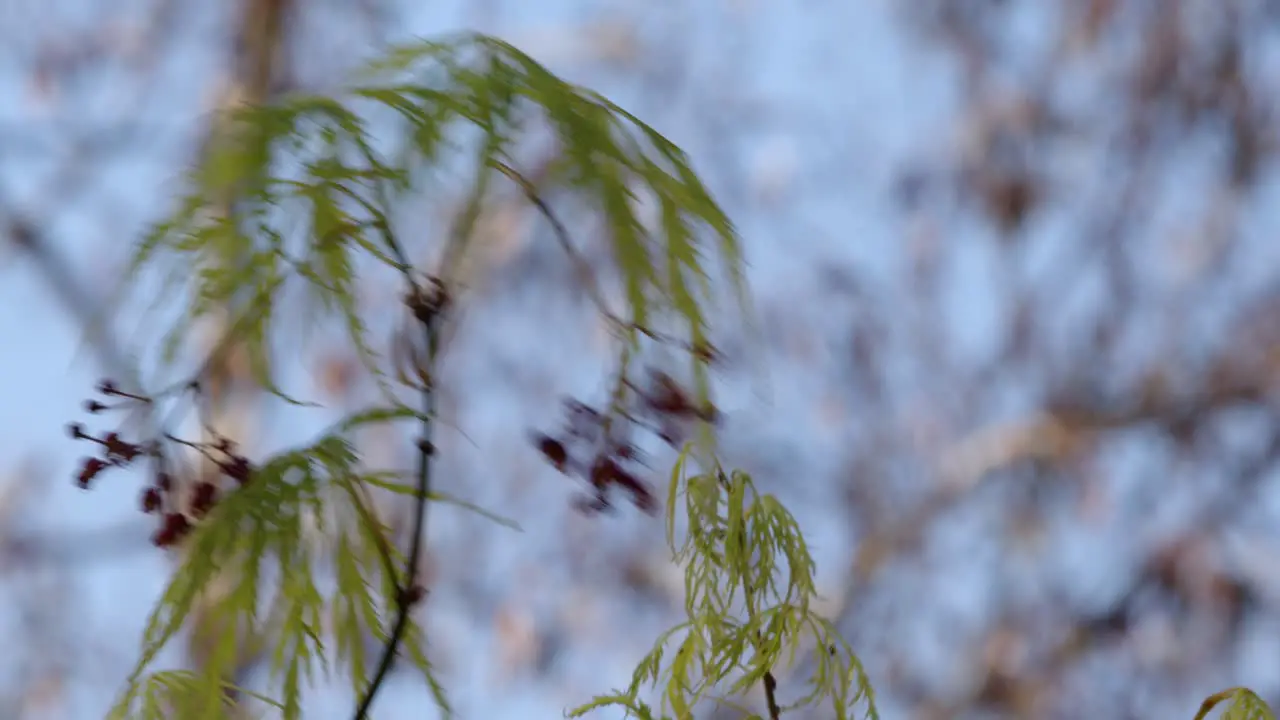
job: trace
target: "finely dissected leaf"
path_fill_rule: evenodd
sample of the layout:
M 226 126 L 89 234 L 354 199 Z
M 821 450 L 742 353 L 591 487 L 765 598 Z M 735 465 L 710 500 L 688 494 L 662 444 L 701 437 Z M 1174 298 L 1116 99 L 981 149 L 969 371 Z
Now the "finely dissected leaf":
M 404 650 L 422 675 L 430 690 L 434 701 L 444 717 L 450 719 L 453 715 L 452 705 L 448 702 L 443 686 L 436 676 L 434 668 L 427 657 L 423 645 L 423 632 L 416 622 L 411 616 L 405 631 L 403 643 Z
M 497 169 L 512 167 L 523 131 L 537 120 L 554 133 L 559 153 L 540 191 L 569 190 L 602 218 L 628 308 L 612 324 L 627 334 L 620 363 L 624 375 L 650 325 L 674 319 L 693 347 L 706 348 L 712 284 L 707 258 L 716 253 L 745 308 L 741 250 L 735 229 L 697 177 L 687 156 L 661 134 L 599 95 L 567 83 L 510 44 L 478 34 L 394 48 L 364 74 L 362 84 L 338 96 L 294 95 L 268 106 L 238 108 L 220 117 L 172 215 L 155 225 L 134 250 L 129 277 L 163 261 L 182 312 L 161 342 L 166 363 L 184 355 L 194 323 L 217 312 L 235 318 L 214 356 L 235 345 L 244 352 L 255 380 L 272 394 L 297 405 L 273 381 L 272 358 L 281 321 L 279 290 L 290 278 L 302 278 L 309 321 L 339 323 L 387 402 L 350 416 L 314 443 L 270 458 L 255 471 L 253 481 L 226 497 L 187 541 L 184 559 L 149 621 L 142 658 L 112 716 L 126 718 L 140 700 L 144 715 L 196 717 L 219 711 L 225 687 L 217 677 L 142 676 L 159 651 L 187 622 L 197 600 L 223 572 L 237 573 L 235 583 L 208 614 L 209 627 L 230 629 L 217 637 L 212 666 L 222 670 L 235 656 L 243 636 L 257 634 L 260 599 L 268 598 L 273 612 L 272 669 L 283 695 L 277 706 L 285 717 L 299 717 L 302 689 L 318 661 L 327 673 L 326 639 L 358 692 L 366 691 L 365 635 L 386 641 L 405 559 L 363 498 L 365 485 L 415 497 L 417 488 L 363 469 L 348 435 L 364 426 L 404 419 L 437 422 L 397 403 L 356 294 L 364 281 L 360 256 L 412 277 L 414 272 L 393 221 L 395 204 L 411 198 L 422 170 L 442 165 L 445 152 L 463 147 L 460 133 L 477 131 L 463 207 L 442 237 L 446 280 L 482 239 L 474 231 Z M 672 471 L 666 533 L 673 553 L 685 566 L 687 620 L 673 654 L 662 651 L 672 634 L 665 633 L 635 674 L 629 692 L 596 698 L 591 707 L 618 704 L 634 717 L 653 718 L 652 709 L 636 697 L 642 686 L 664 682 L 662 704 L 682 720 L 719 684 L 749 685 L 776 663 L 809 616 L 813 565 L 793 520 L 770 497 L 757 494 L 748 477 L 734 472 L 722 488 L 719 471 L 686 477 L 688 447 Z M 311 529 L 337 536 L 331 547 L 337 595 L 326 599 L 315 580 Z M 384 106 L 404 127 L 391 152 L 382 152 L 358 107 Z M 412 618 L 402 649 L 422 672 L 441 708 L 449 711 Z M 697 400 L 710 405 L 706 359 L 695 354 L 692 367 Z M 659 221 L 650 228 L 636 212 L 641 195 L 657 204 Z M 428 499 L 452 502 L 514 527 L 514 523 L 434 491 Z M 263 562 L 279 568 L 278 589 L 264 590 Z M 675 511 L 683 495 L 687 532 L 677 543 Z M 752 610 L 745 620 L 730 617 L 740 599 Z M 609 404 L 620 408 L 624 391 L 617 389 Z M 712 445 L 704 422 L 704 449 Z M 827 694 L 841 692 L 832 678 Z
M 258 566 L 271 557 L 282 570 L 282 588 L 276 601 L 285 607 L 285 625 L 275 653 L 276 667 L 294 674 L 311 653 L 320 651 L 319 612 L 325 601 L 316 589 L 302 535 L 300 508 L 313 503 L 317 487 L 308 453 L 296 452 L 282 455 L 257 470 L 252 482 L 227 495 L 188 539 L 184 559 L 153 613 L 144 637 L 144 653 L 130 682 L 130 690 L 116 707 L 125 714 L 142 672 L 164 645 L 183 627 L 197 599 L 221 572 L 235 567 L 242 574 L 235 588 L 207 611 L 209 625 L 220 629 L 208 665 L 210 672 L 200 690 L 205 701 L 221 697 L 221 671 L 233 663 L 242 634 L 237 628 L 253 628 L 257 612 Z M 298 699 L 286 682 L 285 706 L 296 709 Z M 310 449 L 321 458 L 333 458 L 334 448 Z
M 348 667 L 354 693 L 359 694 L 365 689 L 367 673 L 361 621 L 363 614 L 373 607 L 369 586 L 362 573 L 360 560 L 353 551 L 348 537 L 344 535 L 339 538 L 334 560 L 338 587 L 342 590 L 331 607 L 332 620 L 338 659 Z
M 400 420 L 409 419 L 422 420 L 423 416 L 420 412 L 407 406 L 397 405 L 393 406 L 377 406 L 353 413 L 340 422 L 333 434 L 343 434 L 370 424 L 380 424 Z
M 517 531 L 521 530 L 519 524 L 513 520 L 493 513 L 474 504 L 438 491 L 432 491 L 427 494 L 427 499 L 436 502 L 442 502 L 460 507 L 480 515 L 501 525 Z M 391 481 L 381 476 L 374 474 L 368 474 L 360 478 L 361 482 L 386 490 L 400 494 L 415 496 L 419 494 L 415 485 Z
M 784 709 L 793 709 L 829 699 L 835 718 L 847 718 L 849 710 L 861 704 L 869 717 L 878 718 L 874 696 L 861 664 L 828 621 L 811 613 L 808 600 L 815 593 L 812 583 L 813 562 L 794 520 L 772 496 L 759 494 L 749 476 L 739 471 L 725 473 L 717 467 L 708 472 L 685 476 L 687 446 L 677 461 L 669 489 L 668 542 L 674 557 L 685 564 L 686 622 L 664 634 L 637 667 L 627 693 L 596 698 L 573 713 L 607 705 L 622 707 L 630 717 L 640 717 L 638 694 L 645 686 L 661 686 L 662 707 L 681 720 L 693 717 L 695 706 L 705 697 L 734 707 L 732 701 L 708 693 L 715 686 L 724 685 L 730 693 L 740 693 L 765 681 L 766 676 L 793 666 L 798 642 L 805 633 L 812 636 L 821 652 L 815 651 L 816 670 L 808 683 L 808 693 Z M 679 496 L 684 496 L 687 528 L 682 539 L 676 539 L 673 509 Z M 684 636 L 665 670 L 660 670 L 665 643 L 679 630 Z M 736 616 L 734 608 L 745 608 L 744 618 Z

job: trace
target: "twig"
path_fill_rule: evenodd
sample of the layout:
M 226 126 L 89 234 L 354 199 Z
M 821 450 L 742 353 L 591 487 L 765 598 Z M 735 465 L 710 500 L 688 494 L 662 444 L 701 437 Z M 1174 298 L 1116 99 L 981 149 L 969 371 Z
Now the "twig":
M 377 669 L 363 698 L 354 715 L 355 720 L 365 720 L 376 695 L 389 671 L 408 622 L 408 617 L 415 598 L 413 594 L 423 542 L 421 538 L 425 524 L 427 497 L 430 486 L 430 431 L 432 427 L 429 419 L 423 418 L 423 437 L 420 441 L 420 447 L 417 474 L 417 494 L 410 552 L 404 581 L 397 589 L 396 599 L 397 615 Z M 428 417 L 434 410 L 435 392 L 428 386 L 423 389 L 423 411 Z M 433 351 L 435 345 L 434 332 L 428 327 L 426 333 Z
M 584 258 L 577 251 L 572 243 L 567 229 L 550 207 L 540 196 L 533 184 L 520 173 L 505 163 L 494 161 L 492 166 L 519 186 L 530 203 L 534 205 L 547 220 L 552 227 L 553 233 L 573 264 L 580 281 L 585 287 L 589 296 L 609 322 L 620 329 L 634 329 L 609 309 L 595 280 L 594 274 Z
M 396 587 L 396 617 L 376 670 L 354 713 L 354 720 L 365 720 L 379 690 L 388 674 L 405 631 L 412 606 L 417 599 L 415 590 L 418 569 L 423 543 L 422 535 L 425 525 L 427 499 L 430 488 L 430 460 L 433 453 L 431 419 L 435 413 L 436 394 L 434 390 L 436 356 L 439 348 L 438 331 L 447 300 L 444 289 L 438 286 L 434 311 L 424 317 L 414 306 L 414 314 L 420 323 L 427 348 L 427 380 L 421 387 L 422 411 L 422 436 L 418 442 L 417 489 L 410 549 L 404 581 Z M 384 240 L 403 267 L 410 268 L 407 257 L 389 229 L 383 228 Z M 404 270 L 409 290 L 409 304 L 423 301 L 427 297 L 412 275 L 412 270 Z
M 499 161 L 492 161 L 492 166 L 519 186 L 529 202 L 534 205 L 550 224 L 557 240 L 572 262 L 579 281 L 585 286 L 587 293 L 605 319 L 621 334 L 638 333 L 660 343 L 682 347 L 691 352 L 703 354 L 713 352 L 709 348 L 686 342 L 673 336 L 622 318 L 609 308 L 597 283 L 592 268 L 575 247 L 564 224 L 540 195 L 533 183 L 512 167 Z

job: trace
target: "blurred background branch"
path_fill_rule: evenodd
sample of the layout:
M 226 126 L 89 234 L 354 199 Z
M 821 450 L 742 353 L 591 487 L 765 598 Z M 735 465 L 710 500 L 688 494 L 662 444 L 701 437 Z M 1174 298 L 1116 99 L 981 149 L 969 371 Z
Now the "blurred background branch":
M 793 509 L 811 536 L 828 611 L 867 662 L 889 718 L 1189 718 L 1207 693 L 1241 684 L 1280 700 L 1280 603 L 1277 375 L 1280 345 L 1280 257 L 1275 123 L 1279 5 L 1248 0 L 925 0 L 915 3 L 695 3 L 674 7 L 564 0 L 529 13 L 499 1 L 419 8 L 411 3 L 145 0 L 20 2 L 0 12 L 0 106 L 0 332 L 4 336 L 6 472 L 0 495 L 0 584 L 6 597 L 2 631 L 21 652 L 0 693 L 4 717 L 80 717 L 100 713 L 133 654 L 142 620 L 167 569 L 132 523 L 135 488 L 122 482 L 117 505 L 75 494 L 60 429 L 99 374 L 153 380 L 132 308 L 101 319 L 129 242 L 165 209 L 177 176 L 197 158 L 226 102 L 261 101 L 287 89 L 328 90 L 385 42 L 467 26 L 495 32 L 628 107 L 688 148 L 745 234 L 764 343 L 743 332 L 716 339 L 726 357 L 716 390 L 726 411 L 725 462 L 745 468 Z M 467 260 L 472 296 L 446 366 L 444 414 L 462 432 L 440 439 L 443 489 L 520 521 L 523 537 L 442 511 L 426 564 L 433 590 L 424 621 L 463 717 L 540 717 L 619 683 L 681 601 L 682 581 L 662 551 L 660 529 L 632 516 L 590 521 L 568 511 L 570 487 L 541 469 L 523 433 L 555 417 L 560 396 L 601 391 L 606 336 L 548 227 L 513 187 L 485 209 L 482 251 Z M 289 381 L 337 410 L 372 398 L 351 348 L 321 327 L 308 345 L 281 351 Z M 298 440 L 330 418 L 267 407 L 228 355 L 222 430 L 261 441 L 260 452 Z M 461 195 L 442 177 L 400 216 L 423 258 Z M 599 267 L 609 245 L 588 212 L 548 193 L 585 262 Z M 409 461 L 406 439 L 388 431 L 361 438 L 369 464 L 391 468 Z M 372 281 L 362 301 L 391 337 L 396 297 Z M 415 688 L 391 688 L 387 717 L 415 716 Z M 521 150 L 528 177 L 555 158 L 536 138 Z M 804 676 L 802 665 L 779 684 L 785 700 Z M 398 504 L 379 497 L 378 508 L 397 527 Z M 263 680 L 246 658 L 245 682 Z

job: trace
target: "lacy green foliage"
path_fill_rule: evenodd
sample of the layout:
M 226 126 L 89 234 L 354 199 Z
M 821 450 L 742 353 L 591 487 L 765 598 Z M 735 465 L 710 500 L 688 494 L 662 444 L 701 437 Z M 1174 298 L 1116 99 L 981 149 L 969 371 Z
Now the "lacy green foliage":
M 188 671 L 168 671 L 152 674 L 142 691 L 141 712 L 144 717 L 172 717 L 176 715 L 185 717 L 187 712 L 197 712 L 200 708 L 191 706 L 190 699 L 200 695 L 204 680 L 195 673 Z M 278 709 L 284 709 L 277 702 L 265 696 L 225 684 L 224 689 L 251 696 L 269 706 Z M 223 709 L 224 703 L 215 703 L 214 707 L 219 710 Z
M 1276 720 L 1276 716 L 1267 703 L 1250 690 L 1242 687 L 1235 687 L 1216 693 L 1204 701 L 1196 715 L 1194 720 L 1205 720 L 1213 709 L 1221 703 L 1230 702 L 1221 716 L 1221 720 Z
M 395 565 L 405 563 L 367 507 L 368 485 L 412 493 L 412 486 L 394 482 L 395 473 L 361 471 L 356 451 L 344 433 L 363 419 L 415 415 L 407 410 L 361 413 L 311 444 L 278 454 L 255 471 L 253 481 L 225 497 L 191 537 L 184 558 L 144 630 L 143 655 L 110 717 L 159 717 L 220 718 L 226 686 L 221 678 L 232 672 L 242 644 L 262 633 L 259 614 L 264 605 L 273 612 L 273 646 L 267 648 L 273 675 L 281 680 L 283 699 L 276 704 L 287 718 L 299 717 L 302 682 L 313 680 L 316 664 L 329 671 L 323 635 L 331 631 L 338 660 L 350 676 L 356 693 L 362 692 L 368 668 L 362 637 L 366 631 L 386 641 L 396 583 Z M 143 681 L 143 675 L 158 653 L 187 623 L 198 597 L 220 575 L 228 571 L 236 584 L 210 611 L 206 624 L 217 628 L 216 645 L 203 674 L 160 672 Z M 422 646 L 420 629 L 410 626 L 404 641 L 408 656 L 424 676 L 442 708 L 449 708 Z M 333 598 L 322 595 L 316 577 L 323 563 L 309 534 L 311 522 L 315 532 L 338 537 L 327 564 L 339 590 Z M 269 574 L 278 579 L 272 592 L 263 591 Z M 431 500 L 450 500 L 433 494 Z
M 576 718 L 597 707 L 620 706 L 631 717 L 648 720 L 659 717 L 688 720 L 701 699 L 736 706 L 729 698 L 759 684 L 765 687 L 771 718 L 802 706 L 830 704 L 831 717 L 844 720 L 859 703 L 866 703 L 866 716 L 878 718 L 873 691 L 860 661 L 829 621 L 817 615 L 808 606 L 817 593 L 813 583 L 814 564 L 795 520 L 773 495 L 758 493 L 750 477 L 744 472 L 716 470 L 685 477 L 686 450 L 673 468 L 667 503 L 667 540 L 675 561 L 685 566 L 685 620 L 660 636 L 650 653 L 639 663 L 628 688 L 598 697 L 570 712 Z M 789 694 L 788 688 L 779 688 L 774 673 L 793 666 L 805 634 L 813 636 L 815 671 L 807 682 L 808 692 L 789 704 L 774 699 L 777 692 Z M 658 714 L 639 697 L 646 686 L 660 688 L 661 702 Z M 678 539 L 676 508 L 682 497 L 687 527 Z
M 424 42 L 396 49 L 364 75 L 379 82 L 355 87 L 339 96 L 293 96 L 271 106 L 237 108 L 221 123 L 204 161 L 188 177 L 192 189 L 171 217 L 156 226 L 138 246 L 131 265 L 131 274 L 166 253 L 170 259 L 165 299 L 182 290 L 192 299 L 164 342 L 164 357 L 171 360 L 194 320 L 229 305 L 241 308 L 234 337 L 247 349 L 257 381 L 284 398 L 271 379 L 268 345 L 277 290 L 292 276 L 306 283 L 320 318 L 339 315 L 368 369 L 384 378 L 356 305 L 354 253 L 365 252 L 390 268 L 408 270 L 392 248 L 391 203 L 415 189 L 412 179 L 440 163 L 457 144 L 455 130 L 470 128 L 481 133 L 472 162 L 476 173 L 464 208 L 450 234 L 446 265 L 457 261 L 472 240 L 471 229 L 494 174 L 520 178 L 510 155 L 523 131 L 537 124 L 553 129 L 561 151 L 550 172 L 549 188 L 570 190 L 605 218 L 618 270 L 626 294 L 628 314 L 625 330 L 633 343 L 652 318 L 673 312 L 686 323 L 692 344 L 706 342 L 705 304 L 712 296 L 701 236 L 708 231 L 740 300 L 746 300 L 736 230 L 693 171 L 685 154 L 658 132 L 603 97 L 563 81 L 528 56 L 502 41 L 477 34 L 445 42 Z M 379 153 L 357 106 L 371 103 L 391 109 L 404 120 L 396 159 Z M 659 208 L 659 225 L 650 232 L 638 219 L 635 199 L 643 193 Z M 306 232 L 291 232 L 302 218 Z M 694 371 L 703 379 L 702 363 L 694 362 Z
M 474 174 L 463 211 L 447 234 L 443 267 L 431 274 L 445 281 L 473 238 L 472 228 L 493 178 L 509 178 L 529 188 L 511 156 L 522 132 L 537 123 L 554 131 L 561 152 L 543 188 L 568 190 L 604 218 L 627 303 L 625 320 L 600 307 L 624 336 L 623 367 L 652 320 L 674 317 L 684 322 L 691 347 L 705 347 L 712 280 L 702 260 L 709 246 L 717 252 L 740 301 L 745 301 L 737 234 L 675 144 L 603 97 L 565 82 L 510 45 L 485 36 L 469 35 L 444 42 L 424 42 L 397 49 L 363 76 L 369 81 L 335 96 L 292 96 L 270 106 L 237 108 L 220 119 L 175 211 L 141 240 L 131 261 L 129 277 L 157 265 L 166 272 L 158 302 L 183 309 L 164 335 L 160 364 L 169 364 L 185 347 L 194 321 L 230 309 L 234 318 L 215 356 L 234 342 L 245 349 L 256 381 L 283 400 L 299 403 L 275 386 L 270 351 L 279 334 L 280 289 L 291 280 L 305 287 L 311 321 L 341 321 L 366 367 L 392 399 L 388 370 L 368 338 L 357 300 L 359 255 L 413 277 L 392 219 L 394 203 L 420 190 L 414 178 L 441 163 L 466 129 L 479 134 L 472 159 Z M 405 564 L 364 501 L 369 486 L 417 495 L 413 486 L 361 468 L 348 433 L 359 425 L 412 418 L 432 422 L 392 400 L 389 407 L 353 416 L 308 446 L 276 454 L 254 468 L 252 480 L 223 498 L 185 541 L 183 559 L 148 621 L 141 658 L 110 716 L 221 718 L 230 688 L 224 681 L 243 649 L 265 652 L 283 697 L 265 701 L 287 718 L 299 718 L 302 687 L 320 671 L 347 673 L 358 696 L 367 690 L 370 661 L 360 640 L 366 632 L 385 641 L 396 612 L 397 568 Z M 230 582 L 198 629 L 216 638 L 204 673 L 148 671 L 162 649 L 190 623 L 196 603 L 217 581 Z M 829 634 L 797 598 L 786 604 L 762 609 L 754 626 L 765 632 L 750 673 L 781 652 L 772 645 L 805 622 Z M 761 548 L 781 547 L 798 559 L 794 529 L 770 500 L 751 512 L 753 533 L 778 533 Z M 393 110 L 401 120 L 396 157 L 380 151 L 359 108 L 372 104 Z M 446 716 L 450 708 L 425 656 L 420 629 L 410 623 L 403 650 L 422 673 Z M 654 202 L 659 220 L 653 229 L 641 224 L 635 201 L 642 194 Z M 705 357 L 691 353 L 700 394 L 706 394 Z M 333 551 L 322 554 L 311 539 L 313 531 L 334 541 Z M 703 605 L 700 628 L 731 628 L 706 618 L 712 606 Z M 322 590 L 321 570 L 336 581 L 336 592 Z M 802 598 L 808 581 L 791 583 Z M 807 564 L 791 572 L 807 579 Z M 740 632 L 721 637 L 743 643 Z

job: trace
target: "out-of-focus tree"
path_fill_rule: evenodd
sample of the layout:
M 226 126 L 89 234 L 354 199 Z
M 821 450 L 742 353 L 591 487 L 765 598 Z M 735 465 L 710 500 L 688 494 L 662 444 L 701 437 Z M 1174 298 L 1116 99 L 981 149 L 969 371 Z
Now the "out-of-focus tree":
M 890 278 L 830 270 L 830 293 L 852 298 L 856 307 L 840 349 L 846 379 L 849 447 L 843 481 L 858 537 L 840 611 L 847 629 L 876 652 L 881 690 L 915 717 L 1174 717 L 1220 685 L 1253 682 L 1275 704 L 1274 663 L 1260 658 L 1254 642 L 1277 635 L 1275 495 L 1280 423 L 1275 406 L 1280 354 L 1280 248 L 1272 238 L 1280 223 L 1274 212 L 1277 93 L 1271 89 L 1278 27 L 1273 4 L 1242 2 L 977 2 L 942 0 L 902 8 L 923 52 L 941 47 L 953 58 L 957 101 L 955 132 L 947 141 L 922 143 L 918 162 L 904 170 L 894 192 L 902 214 L 897 270 Z
M 811 101 L 761 88 L 761 56 L 780 36 L 817 54 L 832 49 L 795 41 L 818 26 L 772 24 L 764 3 L 740 3 L 699 16 L 649 7 L 527 36 L 530 51 L 576 67 L 607 92 L 622 92 L 691 150 L 742 226 L 760 275 L 783 253 L 824 258 L 785 279 L 758 283 L 767 348 L 745 338 L 727 358 L 726 385 L 743 379 L 771 403 L 769 412 L 731 412 L 726 448 L 766 486 L 813 501 L 850 534 L 836 537 L 828 608 L 867 659 L 890 717 L 1187 717 L 1207 693 L 1241 682 L 1276 700 L 1275 668 L 1259 649 L 1276 637 L 1275 460 L 1280 448 L 1280 417 L 1273 411 L 1280 305 L 1280 244 L 1274 243 L 1276 8 L 1268 2 L 1189 0 L 927 0 L 900 7 L 892 28 L 901 54 L 929 56 L 946 81 L 896 89 L 940 116 L 953 132 L 912 138 L 913 156 L 891 185 L 870 183 L 848 137 L 897 120 L 877 107 L 854 113 L 831 91 Z M 22 85 L 50 120 L 4 128 L 3 154 L 41 164 L 44 192 L 1 192 L 0 219 L 23 256 L 34 259 L 91 332 L 100 282 L 79 282 L 159 205 L 113 188 L 111 167 L 141 159 L 171 168 L 194 159 L 210 124 L 171 124 L 169 107 L 211 109 L 247 87 L 257 33 L 229 31 L 255 4 L 167 2 L 96 9 L 45 11 L 0 30 Z M 498 627 L 498 687 L 529 676 L 558 685 L 568 703 L 597 688 L 567 658 L 610 656 L 602 641 L 634 607 L 664 608 L 680 593 L 652 532 L 642 527 L 606 531 L 570 515 L 536 556 L 509 560 L 483 525 L 448 525 L 448 552 L 428 560 L 430 575 L 478 626 Z M 530 237 L 536 218 L 515 194 L 495 200 L 483 222 L 499 238 L 481 264 L 494 297 L 484 313 L 507 314 L 536 297 L 543 313 L 576 328 L 586 320 L 560 289 L 573 282 Z M 443 399 L 461 433 L 441 440 L 460 488 L 468 485 L 482 447 L 501 512 L 544 506 L 542 481 L 506 425 L 483 419 L 476 392 Z M 566 385 L 581 384 L 565 357 L 521 363 L 512 347 L 536 341 L 513 330 L 506 339 L 459 337 L 465 361 L 449 371 L 476 384 L 500 375 L 522 414 L 535 415 Z M 359 4 L 320 3 L 292 13 L 272 43 L 285 47 L 265 92 L 320 86 L 340 72 L 332 25 L 364 27 Z M 356 403 L 370 388 L 351 385 L 351 354 L 335 344 L 333 353 L 306 361 L 336 403 Z M 86 205 L 99 221 L 82 264 L 62 259 L 58 215 L 71 205 Z M 815 224 L 811 209 L 850 198 L 878 213 L 874 223 L 849 214 Z M 786 137 L 817 136 L 830 145 L 830 163 L 796 161 Z M 95 343 L 108 367 L 126 364 L 127 334 L 102 332 Z M 797 441 L 795 463 L 785 456 L 782 424 L 839 440 Z M 454 667 L 469 667 L 463 642 L 442 633 L 438 649 Z M 847 72 L 851 84 L 873 73 L 818 57 L 818 79 Z M 866 18 L 831 3 L 818 4 L 827 25 Z M 97 103 L 115 107 L 120 122 L 86 123 Z M 495 556 L 511 578 L 503 582 L 475 572 Z M 398 460 L 393 439 L 372 437 L 371 446 Z M 446 200 L 421 216 L 426 224 L 453 210 Z M 240 406 L 244 422 L 257 417 L 250 390 Z

